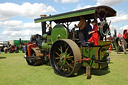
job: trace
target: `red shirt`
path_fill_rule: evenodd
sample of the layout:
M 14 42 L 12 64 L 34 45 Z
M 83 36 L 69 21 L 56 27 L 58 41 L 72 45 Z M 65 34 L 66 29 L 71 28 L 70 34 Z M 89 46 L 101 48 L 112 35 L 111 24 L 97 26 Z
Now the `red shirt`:
M 98 27 L 97 25 L 94 25 L 92 31 L 96 31 L 93 33 L 92 32 L 92 37 L 87 41 L 92 42 L 94 42 L 94 45 L 98 45 L 99 38 L 98 33 L 97 31 Z
M 92 36 L 97 36 L 98 35 L 97 28 L 98 30 L 98 26 L 96 25 L 94 25 L 92 31 L 96 31 L 93 33 L 92 32 Z
M 127 39 L 128 34 L 126 29 L 125 31 L 124 29 L 123 35 L 124 39 Z

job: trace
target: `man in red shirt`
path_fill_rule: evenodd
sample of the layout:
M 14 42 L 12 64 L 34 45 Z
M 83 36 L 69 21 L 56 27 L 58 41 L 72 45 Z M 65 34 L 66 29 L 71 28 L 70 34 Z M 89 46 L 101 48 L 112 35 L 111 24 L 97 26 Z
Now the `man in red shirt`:
M 92 36 L 88 41 L 89 42 L 94 42 L 94 45 L 98 45 L 99 37 L 97 29 L 98 29 L 97 21 L 96 20 L 92 21 L 93 28 L 91 32 L 88 33 L 93 35 Z
M 126 41 L 128 44 L 128 34 L 127 30 L 124 30 L 123 33 L 123 37 Z

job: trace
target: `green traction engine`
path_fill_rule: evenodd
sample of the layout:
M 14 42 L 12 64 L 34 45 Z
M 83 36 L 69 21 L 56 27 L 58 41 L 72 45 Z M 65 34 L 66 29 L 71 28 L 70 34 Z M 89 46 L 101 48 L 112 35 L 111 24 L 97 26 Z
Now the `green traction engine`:
M 90 43 L 87 42 L 87 46 L 83 46 L 82 47 L 81 42 L 78 37 L 78 30 L 70 30 L 70 25 L 72 22 L 79 21 L 81 16 L 88 20 L 88 19 L 93 20 L 93 19 L 97 19 L 104 16 L 109 17 L 116 16 L 116 11 L 113 9 L 107 6 L 100 6 L 96 7 L 93 7 L 85 9 L 75 11 L 61 14 L 50 16 L 48 16 L 42 15 L 41 18 L 35 19 L 35 23 L 41 22 L 42 28 L 42 41 L 41 45 L 38 45 L 40 39 L 36 42 L 34 42 L 29 45 L 27 45 L 27 51 L 25 56 L 26 60 L 29 65 L 37 65 L 46 63 L 50 62 L 50 64 L 54 70 L 55 73 L 59 75 L 64 76 L 66 77 L 71 76 L 78 72 L 82 65 L 88 69 L 92 68 L 96 69 L 100 69 L 107 68 L 108 66 L 108 62 L 110 61 L 109 56 L 109 45 L 112 43 L 109 41 L 105 41 L 101 40 L 99 41 L 99 45 L 95 46 Z M 57 24 L 53 27 L 52 28 L 52 23 Z M 48 30 L 46 33 L 46 29 Z M 87 75 L 88 77 L 91 75 Z M 101 33 L 102 34 L 103 30 Z

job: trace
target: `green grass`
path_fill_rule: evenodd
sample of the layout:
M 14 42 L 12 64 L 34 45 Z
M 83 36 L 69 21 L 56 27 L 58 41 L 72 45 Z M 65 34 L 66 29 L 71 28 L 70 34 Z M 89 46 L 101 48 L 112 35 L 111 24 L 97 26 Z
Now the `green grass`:
M 5 54 L 4 53 L 0 54 L 0 85 L 128 85 L 128 54 L 124 55 L 126 54 L 120 53 L 122 54 L 117 54 L 116 52 L 112 51 L 110 55 L 111 59 L 111 63 L 109 65 L 109 69 L 107 70 L 92 70 L 92 75 L 91 79 L 87 80 L 85 74 L 84 75 L 85 69 L 80 69 L 79 74 L 79 75 L 72 77 L 62 77 L 55 74 L 51 66 L 44 65 L 38 66 L 31 66 L 27 65 L 27 64 L 24 58 L 23 59 L 24 55 L 23 53 L 19 53 Z

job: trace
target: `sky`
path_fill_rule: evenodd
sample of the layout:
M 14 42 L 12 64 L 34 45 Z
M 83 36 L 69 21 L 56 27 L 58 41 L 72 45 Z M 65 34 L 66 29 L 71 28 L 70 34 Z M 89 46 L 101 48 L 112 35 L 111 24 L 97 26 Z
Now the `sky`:
M 115 17 L 107 18 L 108 22 L 111 21 L 111 26 L 110 24 L 111 31 L 113 34 L 113 30 L 116 29 L 118 33 L 122 33 L 124 29 L 128 29 L 128 6 L 128 0 L 0 0 L 0 41 L 14 40 L 18 40 L 20 38 L 23 40 L 29 40 L 31 35 L 38 34 L 36 33 L 41 34 L 41 23 L 34 23 L 34 19 L 39 18 L 40 18 L 40 15 L 44 14 L 48 16 L 51 14 L 52 15 L 68 12 L 80 9 L 96 6 L 102 5 L 106 5 L 111 7 L 117 11 L 117 16 Z

